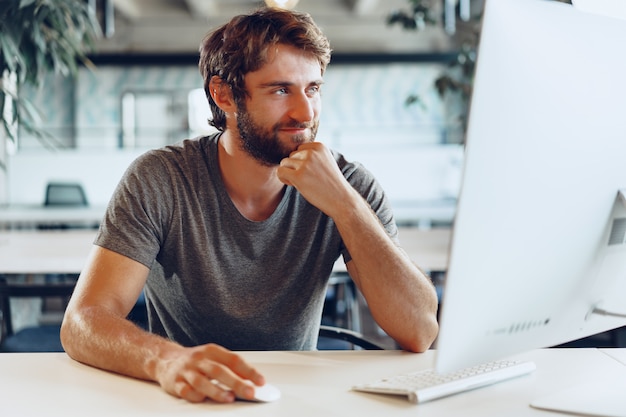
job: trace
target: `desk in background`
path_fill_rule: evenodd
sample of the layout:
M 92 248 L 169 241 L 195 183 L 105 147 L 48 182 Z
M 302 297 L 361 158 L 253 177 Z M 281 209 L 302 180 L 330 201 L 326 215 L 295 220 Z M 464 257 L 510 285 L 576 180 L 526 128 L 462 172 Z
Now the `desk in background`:
M 7 317 L 12 323 L 15 330 L 44 323 L 56 323 L 60 321 L 68 296 L 72 293 L 75 283 L 75 277 L 83 268 L 95 237 L 95 230 L 62 230 L 0 231 L 0 275 L 12 288 L 10 292 L 14 294 L 21 294 L 20 297 L 45 297 L 58 296 L 54 305 L 47 303 L 45 309 L 41 299 L 22 298 L 11 302 L 13 314 Z
M 90 205 L 86 207 L 54 207 L 39 205 L 8 205 L 0 208 L 0 230 L 19 229 L 25 229 L 50 226 L 67 225 L 75 227 L 93 228 L 100 224 L 106 210 L 106 206 L 100 205 Z M 407 229 L 417 228 L 424 229 L 437 228 L 432 225 L 446 225 L 442 228 L 446 228 L 452 224 L 457 204 L 454 200 L 444 200 L 408 205 L 399 204 L 394 210 L 397 223 Z
M 74 361 L 64 354 L 0 354 L 0 409 L 3 416 L 44 415 L 51 417 L 96 416 L 205 416 L 209 415 L 293 417 L 326 416 L 416 416 L 429 417 L 446 416 L 483 417 L 498 416 L 563 416 L 530 408 L 529 403 L 536 399 L 588 381 L 601 380 L 624 374 L 626 367 L 618 358 L 625 356 L 625 350 L 569 349 L 547 349 L 528 352 L 518 357 L 535 361 L 538 369 L 532 374 L 491 386 L 418 405 L 411 404 L 403 398 L 350 391 L 352 385 L 409 370 L 432 367 L 436 351 L 417 354 L 395 351 L 241 352 L 243 356 L 266 376 L 268 380 L 282 390 L 282 400 L 266 404 L 245 403 L 219 404 L 208 401 L 198 404 L 192 404 L 166 394 L 158 385 L 94 369 Z
M 36 229 L 42 227 L 51 227 L 64 226 L 86 228 L 94 228 L 99 225 L 104 215 L 106 207 L 102 206 L 72 207 L 45 207 L 41 205 L 17 205 L 13 206 L 0 207 L 0 230 L 23 229 Z
M 85 263 L 97 231 L 78 229 L 64 231 L 54 230 L 0 231 L 0 274 L 47 274 L 60 273 L 75 274 L 80 273 Z
M 451 234 L 451 228 L 439 228 L 425 229 L 414 227 L 399 227 L 399 234 L 400 243 L 412 260 L 422 269 L 428 271 L 445 271 L 447 267 Z M 334 265 L 333 272 L 346 272 L 346 268 L 341 257 Z
M 57 273 L 80 273 L 88 255 L 96 234 L 96 230 L 71 229 L 73 230 L 28 230 L 0 231 L 0 274 Z M 450 229 L 433 229 L 401 228 L 399 233 L 402 244 L 411 258 L 423 269 L 430 271 L 445 271 L 448 258 L 448 249 L 451 233 Z M 345 266 L 340 258 L 335 265 L 334 272 L 346 272 Z

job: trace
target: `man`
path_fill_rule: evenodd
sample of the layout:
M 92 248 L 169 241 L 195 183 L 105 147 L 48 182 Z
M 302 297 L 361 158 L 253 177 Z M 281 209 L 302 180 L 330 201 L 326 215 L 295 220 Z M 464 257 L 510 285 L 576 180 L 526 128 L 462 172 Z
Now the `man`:
M 251 398 L 254 390 L 249 384 L 264 385 L 264 378 L 233 350 L 315 350 L 326 286 L 335 260 L 342 254 L 352 278 L 363 294 L 377 323 L 407 351 L 425 351 L 435 339 L 437 299 L 433 286 L 397 245 L 397 230 L 387 200 L 373 177 L 360 164 L 350 163 L 315 140 L 321 106 L 320 92 L 323 74 L 330 59 L 329 43 L 308 15 L 269 8 L 236 18 L 206 37 L 201 46 L 200 67 L 218 134 L 147 152 L 130 165 L 113 196 L 89 258 L 67 310 L 62 327 L 62 342 L 67 353 L 78 361 L 123 374 L 158 382 L 168 393 L 195 402 L 208 398 L 221 402 L 233 401 L 235 397 Z M 125 319 L 144 287 L 148 308 L 150 332 L 145 332 Z

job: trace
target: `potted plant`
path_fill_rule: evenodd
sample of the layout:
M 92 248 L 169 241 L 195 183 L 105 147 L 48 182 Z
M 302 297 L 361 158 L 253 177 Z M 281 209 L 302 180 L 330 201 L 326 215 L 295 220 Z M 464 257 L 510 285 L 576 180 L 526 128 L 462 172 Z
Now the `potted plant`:
M 476 51 L 479 35 L 482 10 L 482 5 L 479 10 L 474 10 L 464 19 L 459 19 L 453 32 L 445 31 L 455 38 L 458 49 L 448 64 L 448 69 L 435 79 L 434 87 L 443 101 L 449 114 L 446 129 L 447 142 L 463 143 L 466 126 L 468 109 L 476 60 Z M 410 8 L 403 10 L 396 10 L 389 14 L 387 20 L 387 25 L 399 25 L 406 30 L 420 32 L 428 26 L 444 26 L 443 18 L 438 13 L 440 6 L 431 0 L 407 0 Z M 405 100 L 405 105 L 413 105 L 418 104 L 424 106 L 418 94 L 411 94 Z M 458 4 L 453 12 L 460 13 Z
M 8 198 L 7 183 L 7 145 L 11 143 L 16 146 L 18 126 L 36 137 L 43 139 L 52 137 L 38 126 L 41 118 L 35 106 L 21 94 L 21 87 L 25 85 L 39 87 L 46 73 L 51 73 L 71 76 L 75 75 L 81 62 L 91 65 L 85 54 L 94 48 L 95 41 L 100 35 L 100 29 L 93 5 L 96 1 L 76 0 L 9 0 L 2 2 L 0 9 L 0 118 L 2 122 L 0 126 L 0 205 L 6 204 Z
M 100 29 L 92 2 L 81 0 L 12 0 L 3 2 L 0 11 L 0 115 L 2 122 L 0 129 L 0 146 L 4 147 L 3 136 L 14 143 L 17 138 L 17 126 L 40 138 L 49 136 L 37 126 L 40 119 L 39 113 L 34 105 L 20 93 L 21 87 L 27 84 L 39 88 L 46 72 L 68 76 L 75 75 L 80 64 L 92 65 L 85 55 L 93 50 L 96 39 L 100 36 Z
M 474 75 L 481 25 L 483 4 L 482 0 L 467 0 L 466 5 L 472 4 L 472 12 L 465 10 L 466 18 L 458 20 L 458 27 L 451 34 L 455 39 L 459 47 L 453 58 L 449 63 L 448 69 L 437 78 L 434 86 L 451 114 L 448 123 L 459 128 L 455 138 L 452 142 L 464 143 L 467 120 Z M 403 29 L 418 32 L 429 26 L 445 26 L 444 19 L 438 13 L 441 7 L 440 3 L 432 0 L 407 0 L 408 9 L 393 11 L 387 16 L 387 25 L 400 25 Z M 405 101 L 406 105 L 424 104 L 417 94 L 410 94 Z M 461 0 L 452 1 L 454 8 L 452 12 L 461 14 Z M 572 0 L 551 0 L 570 4 Z

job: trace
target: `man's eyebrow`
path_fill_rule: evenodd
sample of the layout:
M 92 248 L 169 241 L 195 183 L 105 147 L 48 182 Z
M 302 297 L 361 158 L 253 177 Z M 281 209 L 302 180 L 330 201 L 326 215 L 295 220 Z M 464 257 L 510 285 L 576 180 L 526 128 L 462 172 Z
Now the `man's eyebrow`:
M 295 83 L 287 81 L 270 81 L 272 82 L 263 83 L 258 86 L 262 88 L 283 87 L 287 87 L 295 85 Z M 308 83 L 308 86 L 314 85 L 316 86 L 320 86 L 325 83 L 324 82 L 324 81 L 320 79 L 321 80 L 315 80 Z

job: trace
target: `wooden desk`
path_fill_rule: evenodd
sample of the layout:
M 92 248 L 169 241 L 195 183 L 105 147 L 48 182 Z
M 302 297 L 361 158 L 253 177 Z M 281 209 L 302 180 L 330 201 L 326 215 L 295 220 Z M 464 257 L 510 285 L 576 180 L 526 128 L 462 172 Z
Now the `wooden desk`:
M 0 231 L 0 274 L 51 273 L 77 273 L 81 271 L 96 235 L 96 230 L 71 229 L 60 231 L 56 230 L 44 231 L 29 230 L 25 231 Z M 401 242 L 411 257 L 422 268 L 429 271 L 442 271 L 446 269 L 450 236 L 450 229 L 433 229 L 401 228 L 400 233 Z M 343 262 L 340 258 L 334 268 L 335 272 L 346 272 Z
M 584 382 L 614 377 L 625 372 L 625 366 L 603 351 L 594 349 L 548 349 L 529 352 L 518 357 L 535 361 L 538 369 L 532 374 L 484 388 L 418 405 L 411 404 L 403 398 L 354 392 L 349 389 L 354 384 L 412 369 L 420 369 L 432 366 L 435 353 L 413 354 L 398 351 L 242 352 L 243 356 L 261 370 L 267 378 L 282 391 L 282 398 L 275 403 L 259 404 L 240 402 L 225 405 L 211 402 L 192 404 L 168 395 L 156 384 L 120 376 L 86 366 L 72 360 L 64 354 L 0 354 L 0 411 L 5 416 L 30 416 L 43 415 L 52 417 L 95 416 L 206 416 L 210 415 L 291 417 L 328 416 L 457 416 L 471 417 L 510 416 L 563 416 L 530 408 L 529 403 L 538 398 Z

